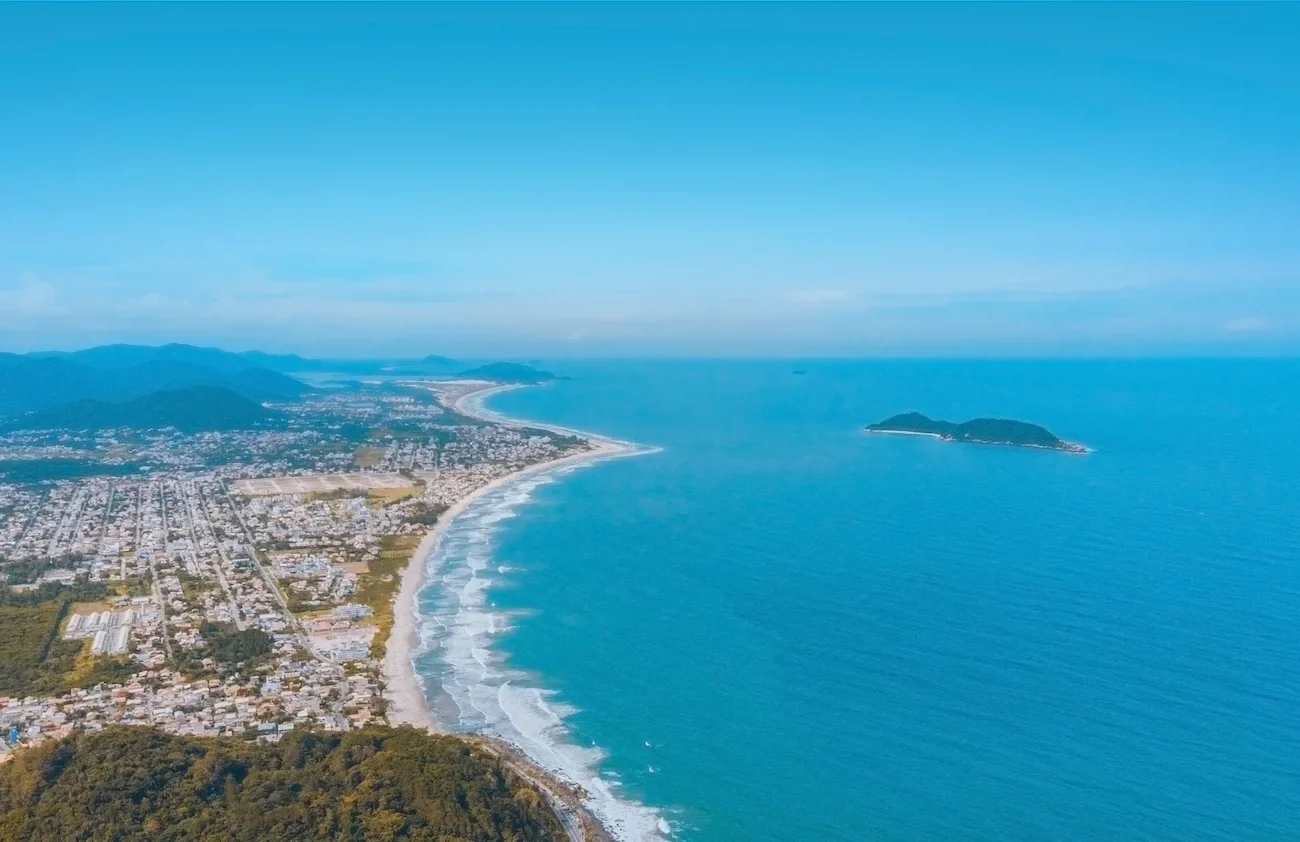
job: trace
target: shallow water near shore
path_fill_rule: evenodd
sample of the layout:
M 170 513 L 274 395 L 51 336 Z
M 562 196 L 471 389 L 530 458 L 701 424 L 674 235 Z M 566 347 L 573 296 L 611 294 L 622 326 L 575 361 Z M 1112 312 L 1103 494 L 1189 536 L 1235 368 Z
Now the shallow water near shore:
M 1294 527 L 1300 475 L 1300 363 L 1285 362 L 555 362 L 546 366 L 575 379 L 491 396 L 492 410 L 662 447 L 661 453 L 530 476 L 483 497 L 447 529 L 417 603 L 425 642 L 415 661 L 440 720 L 452 727 L 500 733 L 573 778 L 600 771 L 609 791 L 595 799 L 628 838 L 649 838 L 667 820 L 676 838 L 698 840 L 879 839 L 1281 839 L 1300 829 L 1300 635 L 1300 539 Z M 1085 456 L 861 434 L 862 425 L 908 409 L 955 421 L 989 414 L 1031 421 L 1096 449 Z

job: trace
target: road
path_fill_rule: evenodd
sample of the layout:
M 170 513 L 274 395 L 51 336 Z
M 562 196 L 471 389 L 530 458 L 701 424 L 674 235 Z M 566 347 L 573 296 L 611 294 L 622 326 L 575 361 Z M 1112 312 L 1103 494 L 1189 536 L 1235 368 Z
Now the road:
M 238 507 L 230 494 L 225 480 L 221 480 L 221 487 L 233 514 L 245 537 L 250 556 L 282 611 L 288 624 L 294 631 L 304 649 L 318 660 L 326 660 L 311 644 L 305 629 L 289 608 L 273 576 L 257 552 L 252 534 L 242 517 Z

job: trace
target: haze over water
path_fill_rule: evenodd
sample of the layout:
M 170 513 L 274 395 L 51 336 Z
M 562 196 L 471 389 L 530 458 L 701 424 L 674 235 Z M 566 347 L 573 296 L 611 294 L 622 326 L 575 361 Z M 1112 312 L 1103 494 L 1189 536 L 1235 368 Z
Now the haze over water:
M 602 463 L 476 506 L 484 611 L 509 622 L 510 631 L 480 635 L 515 673 L 509 686 L 555 690 L 539 710 L 566 711 L 571 742 L 608 752 L 601 766 L 627 797 L 661 809 L 680 838 L 695 840 L 886 839 L 1283 839 L 1300 832 L 1300 538 L 1296 531 L 1300 467 L 1300 364 L 1295 361 L 1167 362 L 563 362 L 549 366 L 575 379 L 496 396 L 491 409 L 663 447 L 660 453 Z M 1088 456 L 862 434 L 862 425 L 908 409 L 955 421 L 986 414 L 1032 421 L 1096 449 Z M 426 653 L 419 665 L 432 684 L 447 678 L 446 666 Z M 445 591 L 425 588 L 422 610 L 449 609 Z

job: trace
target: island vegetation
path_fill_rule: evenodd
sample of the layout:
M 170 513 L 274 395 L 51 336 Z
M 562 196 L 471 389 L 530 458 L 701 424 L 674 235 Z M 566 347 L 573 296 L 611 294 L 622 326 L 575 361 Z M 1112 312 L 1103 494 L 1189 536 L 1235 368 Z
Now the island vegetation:
M 1041 426 L 1016 420 L 983 417 L 960 423 L 931 419 L 917 411 L 896 415 L 865 428 L 870 432 L 916 434 L 933 436 L 945 440 L 972 443 L 1006 445 L 1052 449 L 1073 452 L 1087 452 L 1082 445 L 1065 441 Z
M 344 733 L 294 730 L 277 743 L 171 735 L 154 728 L 111 726 L 96 734 L 83 732 L 21 752 L 0 767 L 0 840 L 84 840 L 90 842 L 303 842 L 393 840 L 424 842 L 545 842 L 567 838 L 541 792 L 511 772 L 501 759 L 454 736 L 434 735 L 410 728 L 369 727 Z

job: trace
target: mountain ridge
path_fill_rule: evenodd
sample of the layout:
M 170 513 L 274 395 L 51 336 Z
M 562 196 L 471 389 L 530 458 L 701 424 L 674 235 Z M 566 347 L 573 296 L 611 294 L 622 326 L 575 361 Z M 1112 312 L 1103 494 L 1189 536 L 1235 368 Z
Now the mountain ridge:
M 183 432 L 247 429 L 265 425 L 279 417 L 259 404 L 226 387 L 198 385 L 186 388 L 158 390 L 124 401 L 113 402 L 94 399 L 83 399 L 35 410 L 12 420 L 1 429 L 12 430 L 31 430 L 54 429 L 81 430 L 126 428 L 147 429 L 170 427 Z
M 204 385 L 227 388 L 253 401 L 282 401 L 296 399 L 313 390 L 308 385 L 286 374 L 251 365 L 236 369 L 219 369 L 180 359 L 146 359 L 118 367 L 98 367 L 79 362 L 67 356 L 0 354 L 0 417 L 7 417 L 81 400 L 120 402 L 158 391 Z

